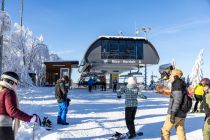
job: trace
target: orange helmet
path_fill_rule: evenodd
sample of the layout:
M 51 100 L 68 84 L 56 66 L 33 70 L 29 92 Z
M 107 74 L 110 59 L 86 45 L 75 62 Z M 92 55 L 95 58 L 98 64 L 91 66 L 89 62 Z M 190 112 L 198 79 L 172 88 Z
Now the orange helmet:
M 180 79 L 182 77 L 183 73 L 180 69 L 175 69 L 171 71 L 171 75 L 174 76 L 178 76 Z

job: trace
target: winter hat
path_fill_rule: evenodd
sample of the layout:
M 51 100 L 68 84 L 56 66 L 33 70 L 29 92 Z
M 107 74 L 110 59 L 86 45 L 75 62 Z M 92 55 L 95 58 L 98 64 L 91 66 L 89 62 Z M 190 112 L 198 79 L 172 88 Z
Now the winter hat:
M 129 77 L 127 81 L 128 81 L 128 85 L 136 85 L 137 83 L 137 81 L 136 77 Z
M 209 85 L 210 83 L 210 82 L 209 78 L 204 78 L 199 82 L 202 83 L 204 85 Z
M 171 71 L 171 75 L 174 76 L 178 76 L 180 79 L 182 77 L 183 73 L 180 69 L 175 69 Z
M 65 75 L 63 77 L 66 82 L 69 82 L 69 77 Z
M 3 81 L 4 80 L 8 80 L 12 81 L 16 83 L 18 83 L 19 79 L 20 81 L 19 77 L 15 72 L 7 71 L 8 72 L 4 72 L 1 76 L 1 80 Z

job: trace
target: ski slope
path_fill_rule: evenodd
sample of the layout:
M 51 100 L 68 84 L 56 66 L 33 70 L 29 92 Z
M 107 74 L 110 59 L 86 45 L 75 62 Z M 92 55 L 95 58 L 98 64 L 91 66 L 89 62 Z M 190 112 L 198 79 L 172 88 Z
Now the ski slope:
M 111 91 L 103 92 L 99 90 L 95 90 L 91 93 L 88 92 L 87 89 L 74 89 L 70 91 L 68 96 L 72 99 L 67 117 L 67 121 L 71 124 L 67 126 L 58 125 L 56 124 L 57 112 L 57 103 L 54 97 L 54 88 L 50 87 L 42 87 L 38 88 L 22 89 L 18 90 L 18 94 L 20 102 L 20 108 L 26 112 L 30 114 L 36 113 L 42 118 L 46 115 L 51 120 L 53 124 L 53 128 L 51 131 L 47 131 L 43 128 L 36 125 L 34 130 L 35 140 L 92 140 L 105 140 L 111 136 L 116 130 L 123 133 L 128 131 L 124 119 L 124 98 L 120 99 L 116 99 L 116 94 Z M 145 95 L 149 98 L 147 100 L 139 99 L 139 104 L 135 122 L 137 132 L 139 130 L 144 132 L 144 136 L 141 137 L 141 140 L 160 140 L 160 130 L 165 120 L 169 98 L 158 94 L 151 91 L 144 91 Z M 200 114 L 189 114 L 186 120 L 186 124 L 187 140 L 202 140 L 202 130 L 203 124 L 204 114 Z M 16 140 L 28 140 L 32 139 L 32 124 L 22 122 L 19 131 L 17 135 Z M 171 140 L 176 140 L 177 138 L 174 129 L 171 135 Z

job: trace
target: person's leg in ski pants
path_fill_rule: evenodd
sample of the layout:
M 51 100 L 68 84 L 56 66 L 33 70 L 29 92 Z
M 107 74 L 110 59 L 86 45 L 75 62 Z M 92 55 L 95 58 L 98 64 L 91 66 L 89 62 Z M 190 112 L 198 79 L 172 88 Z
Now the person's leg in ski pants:
M 103 87 L 104 85 L 104 91 L 106 91 L 106 83 L 104 83 Z
M 66 115 L 68 111 L 68 107 L 67 102 L 61 102 L 63 103 L 59 103 L 58 119 L 57 120 L 58 123 L 65 123 L 66 121 Z
M 1 126 L 0 129 L 0 139 L 3 140 L 15 140 L 14 133 L 12 129 L 12 127 L 5 127 Z
M 208 118 L 207 118 L 204 124 L 203 133 L 203 140 L 210 140 L 210 124 L 208 124 L 208 119 L 210 121 L 209 119 L 210 119 L 210 118 Z
M 199 102 L 203 101 L 202 100 L 202 95 L 195 95 L 196 102 L 194 108 L 194 112 L 196 112 L 198 107 Z
M 87 87 L 89 88 L 89 92 L 93 91 L 92 90 L 92 86 L 90 85 Z
M 136 134 L 134 122 L 137 109 L 137 107 L 126 107 L 125 110 L 125 117 L 126 125 L 129 131 L 130 135 L 132 135 Z
M 117 88 L 117 85 L 115 83 L 113 86 L 113 92 L 116 92 Z
M 185 128 L 184 127 L 185 118 L 175 117 L 175 122 L 173 125 L 170 121 L 170 116 L 169 114 L 166 118 L 166 120 L 161 130 L 162 136 L 161 135 L 161 140 L 170 140 L 170 133 L 172 128 L 175 127 L 176 131 L 176 133 L 178 136 L 178 140 L 186 140 Z

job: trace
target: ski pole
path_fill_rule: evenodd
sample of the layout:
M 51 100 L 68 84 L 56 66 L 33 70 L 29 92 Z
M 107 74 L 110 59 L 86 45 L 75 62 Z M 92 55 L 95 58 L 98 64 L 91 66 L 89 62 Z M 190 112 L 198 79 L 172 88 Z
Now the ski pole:
M 34 140 L 34 135 L 35 137 L 34 132 L 35 134 L 34 130 L 35 132 L 34 126 L 35 128 L 35 123 L 33 123 L 32 130 L 33 130 L 32 133 L 32 140 Z
M 34 122 L 32 128 L 32 140 L 35 140 L 35 126 L 36 122 Z M 40 126 L 41 126 L 41 121 L 40 117 L 36 114 L 32 114 L 35 115 L 36 115 L 38 120 L 37 120 Z

